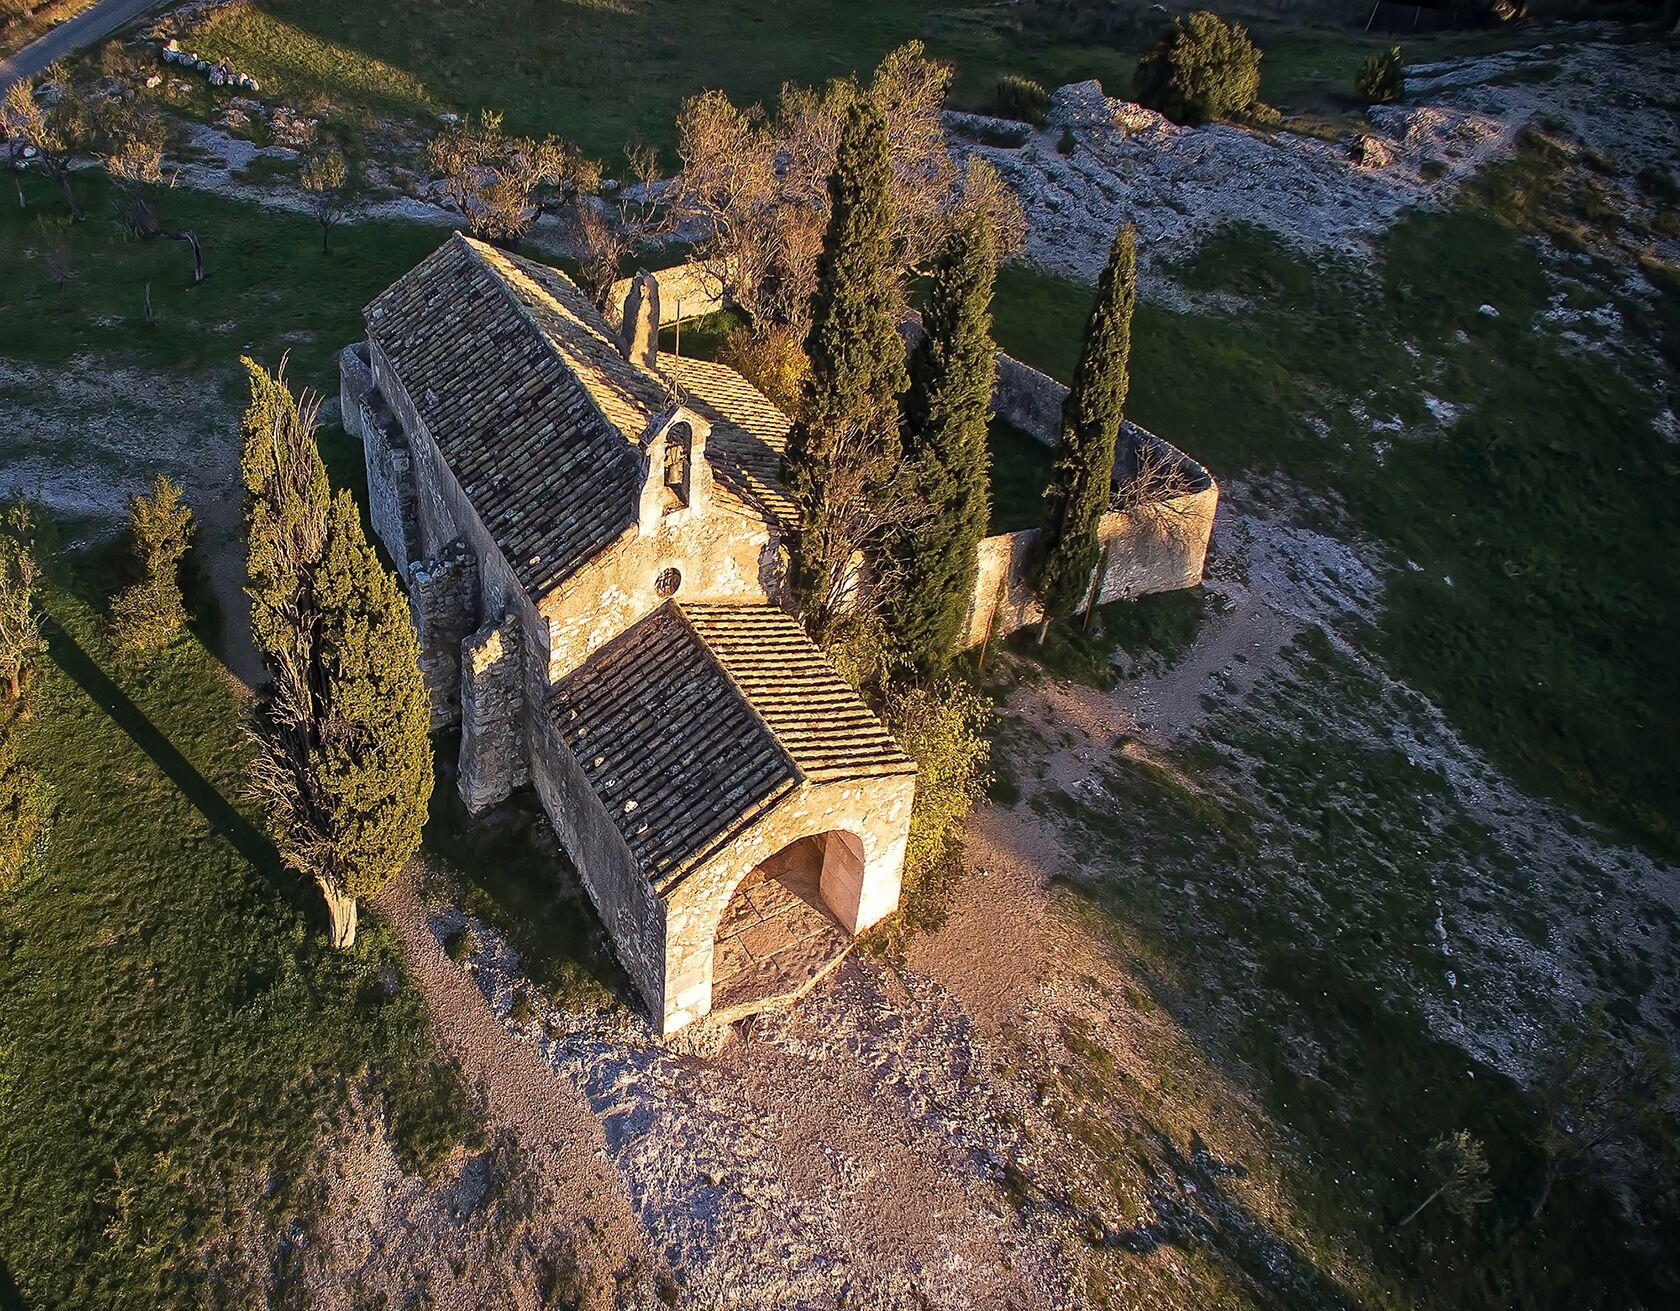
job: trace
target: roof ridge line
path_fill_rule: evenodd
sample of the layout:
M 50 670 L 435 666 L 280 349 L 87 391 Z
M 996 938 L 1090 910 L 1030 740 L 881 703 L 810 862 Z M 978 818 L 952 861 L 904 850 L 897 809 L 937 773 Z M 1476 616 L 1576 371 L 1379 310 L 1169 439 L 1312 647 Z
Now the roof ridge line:
M 766 717 L 756 702 L 695 625 L 681 602 L 674 598 L 666 603 L 672 608 L 705 655 L 734 689 L 776 749 L 788 763 L 796 779 L 801 783 L 809 783 L 809 776 L 785 746 L 776 730 Z M 711 609 L 725 608 L 712 602 Z
M 477 262 L 491 277 L 516 312 L 535 332 L 548 352 L 562 367 L 593 410 L 608 429 L 624 437 L 621 428 L 607 413 L 589 385 L 584 381 L 580 371 L 587 363 L 576 363 L 560 348 L 538 320 L 531 308 L 516 295 L 511 285 L 490 262 L 484 249 L 497 249 L 468 236 L 457 229 L 454 235 L 462 240 Z M 541 291 L 541 287 L 514 262 L 515 258 L 508 252 L 508 263 L 514 273 Z M 625 446 L 636 450 L 636 443 L 625 437 Z M 649 424 L 658 417 L 649 415 Z M 565 271 L 556 269 L 563 277 Z

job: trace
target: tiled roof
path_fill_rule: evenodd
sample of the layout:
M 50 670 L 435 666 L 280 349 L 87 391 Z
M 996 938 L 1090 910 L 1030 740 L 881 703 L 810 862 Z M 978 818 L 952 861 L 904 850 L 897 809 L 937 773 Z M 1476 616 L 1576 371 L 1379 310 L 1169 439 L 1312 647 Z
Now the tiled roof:
M 807 779 L 823 782 L 870 776 L 914 773 L 915 766 L 789 614 L 767 605 L 687 604 L 682 608 L 691 625 Z
M 661 352 L 657 359 L 660 370 L 678 383 L 681 402 L 713 424 L 706 450 L 718 484 L 765 518 L 789 526 L 794 520 L 794 508 L 779 484 L 780 466 L 791 425 L 791 420 L 739 374 L 723 364 Z
M 529 593 L 540 597 L 634 522 L 639 474 L 633 443 L 669 398 L 658 380 L 624 360 L 599 313 L 564 275 L 456 234 L 374 301 L 366 310 L 370 335 L 403 380 L 419 414 L 481 518 Z
M 787 614 L 768 605 L 680 605 L 671 601 L 606 645 L 553 687 L 549 713 L 636 859 L 657 888 L 669 886 L 772 807 L 803 779 L 818 782 L 912 773 L 915 767 Z
M 799 781 L 794 765 L 706 649 L 675 603 L 668 603 L 597 651 L 552 689 L 548 710 L 588 780 L 648 877 L 657 885 L 670 881 L 773 804 Z

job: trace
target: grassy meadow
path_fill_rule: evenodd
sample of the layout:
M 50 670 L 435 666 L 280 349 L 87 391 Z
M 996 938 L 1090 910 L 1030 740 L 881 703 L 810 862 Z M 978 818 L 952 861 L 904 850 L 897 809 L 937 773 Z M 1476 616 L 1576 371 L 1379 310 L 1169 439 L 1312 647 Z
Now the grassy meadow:
M 221 12 L 191 45 L 207 57 L 230 60 L 280 97 L 330 104 L 338 115 L 364 126 L 381 119 L 425 120 L 447 111 L 503 110 L 511 130 L 558 134 L 609 161 L 630 141 L 672 148 L 676 113 L 685 97 L 718 86 L 742 103 L 772 103 L 783 83 L 817 85 L 831 77 L 867 72 L 886 51 L 913 39 L 956 66 L 955 104 L 987 111 L 1000 74 L 1019 73 L 1051 86 L 1094 77 L 1115 93 L 1128 90 L 1138 54 L 1166 21 L 1140 4 L 1135 22 L 1110 42 L 1064 39 L 1023 25 L 1013 5 L 968 0 L 798 0 L 679 3 L 675 0 L 417 0 L 400 8 L 316 0 L 249 0 Z M 1339 114 L 1352 107 L 1352 78 L 1366 55 L 1393 42 L 1341 26 L 1303 27 L 1257 10 L 1253 32 L 1266 51 L 1261 96 L 1290 112 Z M 1512 42 L 1508 35 L 1473 32 L 1422 36 L 1409 42 L 1414 58 L 1425 59 Z
M 204 1254 L 235 1242 L 246 1224 L 279 1225 L 308 1208 L 309 1148 L 355 1087 L 384 1106 L 400 1157 L 415 1169 L 429 1168 L 473 1127 L 452 1073 L 432 1056 L 419 995 L 406 984 L 395 939 L 370 915 L 353 952 L 327 949 L 313 894 L 281 868 L 245 795 L 241 704 L 217 658 L 192 635 L 152 659 L 121 658 L 109 647 L 101 618 L 113 569 L 101 558 L 55 567 L 44 599 L 46 644 L 27 689 L 24 754 L 44 772 L 56 803 L 49 841 L 0 908 L 0 1259 L 28 1308 L 195 1306 Z
M 1680 357 L 1680 286 L 1651 266 L 1658 297 L 1636 297 L 1596 250 L 1616 240 L 1615 219 L 1575 161 L 1534 140 L 1454 209 L 1405 217 L 1369 269 L 1302 260 L 1259 231 L 1229 229 L 1173 273 L 1189 293 L 1240 297 L 1241 310 L 1139 308 L 1130 413 L 1227 479 L 1283 477 L 1328 530 L 1374 541 L 1391 569 L 1368 646 L 1521 783 L 1672 857 L 1680 848 L 1675 553 L 1677 461 L 1649 423 Z M 192 638 L 143 668 L 109 651 L 97 618 L 115 573 L 102 556 L 56 570 L 48 600 L 52 640 L 31 687 L 30 742 L 60 801 L 50 846 L 0 910 L 0 1273 L 31 1307 L 188 1305 L 194 1254 L 236 1232 L 228 1201 L 257 1179 L 275 1181 L 264 1207 L 286 1216 L 319 1122 L 360 1079 L 385 1101 L 407 1159 L 421 1165 L 471 1131 L 471 1117 L 426 1046 L 422 1016 L 390 936 L 371 915 L 354 954 L 325 951 L 310 895 L 279 870 L 241 793 L 240 703 L 207 645 Z M 1382 693 L 1306 638 L 1268 684 L 1259 709 L 1212 719 L 1209 750 L 1176 763 L 1224 785 L 1188 792 L 1173 773 L 1118 756 L 1104 768 L 1105 796 L 1046 802 L 1074 845 L 1094 923 L 1148 972 L 1151 1004 L 1198 1037 L 1202 1058 L 1256 1091 L 1286 1149 L 1278 1178 L 1301 1219 L 1281 1236 L 1216 1209 L 1184 1210 L 1181 1249 L 1225 1306 L 1626 1306 L 1653 1301 L 1650 1263 L 1624 1261 L 1613 1200 L 1582 1184 L 1562 1189 L 1542 1225 L 1521 1223 L 1537 1164 L 1522 1091 L 1435 1036 L 1407 989 L 1436 988 L 1427 899 L 1480 839 L 1439 778 L 1412 768 L 1361 717 Z M 909 0 L 676 3 L 665 0 L 490 0 L 393 6 L 266 0 L 227 9 L 194 46 L 234 61 L 284 98 L 323 98 L 356 125 L 494 105 L 521 131 L 555 131 L 606 157 L 633 138 L 669 147 L 681 99 L 710 84 L 747 99 L 858 69 L 914 36 L 958 63 L 957 103 L 984 108 L 999 72 L 1126 85 L 1133 49 L 1030 39 L 1013 30 L 1007 6 Z M 89 220 L 72 224 L 52 189 L 26 177 L 23 206 L 0 204 L 0 357 L 48 366 L 75 359 L 188 378 L 237 407 L 245 352 L 332 396 L 337 350 L 360 334 L 360 307 L 443 239 L 443 230 L 382 221 L 341 227 L 328 258 L 309 219 L 177 188 L 163 198 L 165 221 L 203 240 L 210 280 L 194 287 L 184 246 L 123 240 L 103 181 L 77 177 Z M 434 866 L 473 910 L 511 934 L 543 986 L 602 1001 L 618 986 L 598 929 L 528 806 L 470 834 L 444 779 L 427 839 Z M 1109 1144 L 1117 1178 L 1172 1168 L 1218 1195 L 1220 1173 L 1201 1156 L 1159 1157 L 1164 1141 L 1192 1142 L 1194 1093 L 1161 1073 L 1149 1152 L 1103 1121 L 1128 1071 L 1070 1031 L 1068 1132 Z M 1202 597 L 1186 594 L 1108 608 L 1095 634 L 1058 633 L 1043 653 L 1057 675 L 1111 681 L 1114 650 L 1159 667 L 1183 653 L 1206 616 Z M 1386 39 L 1260 22 L 1268 99 L 1290 112 L 1340 114 L 1357 63 Z M 1067 378 L 1090 291 L 1019 267 L 1001 276 L 996 331 L 1006 350 Z M 1486 1139 L 1499 1188 L 1481 1223 L 1467 1230 L 1442 1209 L 1399 1236 L 1387 1226 L 1417 1196 L 1422 1145 L 1461 1126 Z M 1002 427 L 994 431 L 994 529 L 1036 522 L 1049 456 Z M 1538 317 L 1562 295 L 1565 310 L 1615 306 L 1634 344 L 1610 354 L 1578 350 Z M 357 485 L 359 453 L 334 429 L 323 436 L 335 483 Z M 1476 48 L 1494 38 L 1479 34 L 1407 42 L 1414 60 Z M 1534 236 L 1583 254 L 1561 284 Z M 1366 727 L 1372 746 L 1315 737 L 1320 723 Z M 1525 933 L 1543 933 L 1548 909 L 1510 894 Z M 1310 1078 L 1287 1048 L 1323 1053 Z M 1025 770 L 1037 744 L 1020 742 L 1006 759 Z

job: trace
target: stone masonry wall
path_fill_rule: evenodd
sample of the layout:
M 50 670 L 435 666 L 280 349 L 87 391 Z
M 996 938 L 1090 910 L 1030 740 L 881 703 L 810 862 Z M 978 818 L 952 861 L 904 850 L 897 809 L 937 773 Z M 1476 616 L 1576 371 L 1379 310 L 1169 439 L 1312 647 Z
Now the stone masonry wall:
M 458 722 L 461 699 L 461 671 L 462 643 L 477 625 L 478 577 L 477 563 L 461 539 L 455 539 L 439 555 L 411 565 L 410 598 L 420 649 L 420 665 L 431 701 L 431 728 L 435 730 Z
M 411 563 L 416 553 L 418 528 L 409 443 L 374 384 L 371 367 L 365 356 L 366 342 L 345 349 L 339 356 L 341 381 L 340 394 L 341 419 L 347 431 L 362 440 L 371 524 L 405 584 L 411 582 Z
M 798 839 L 841 829 L 859 838 L 863 851 L 863 878 L 855 904 L 828 907 L 850 932 L 861 932 L 897 909 L 915 785 L 913 774 L 803 785 L 667 892 L 666 899 L 664 1010 L 654 1012 L 668 1034 L 711 1011 L 715 940 L 719 922 L 736 886 L 763 861 Z
M 508 615 L 491 622 L 467 638 L 461 649 L 461 707 L 462 733 L 458 789 L 469 811 L 475 815 L 503 800 L 529 781 L 525 753 L 525 689 L 522 653 L 522 628 L 516 616 Z

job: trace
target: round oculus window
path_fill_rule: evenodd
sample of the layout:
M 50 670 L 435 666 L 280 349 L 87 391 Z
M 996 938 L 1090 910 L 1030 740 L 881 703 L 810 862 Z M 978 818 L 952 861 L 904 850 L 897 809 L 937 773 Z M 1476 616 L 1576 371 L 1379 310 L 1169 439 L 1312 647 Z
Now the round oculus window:
M 680 572 L 675 568 L 666 568 L 659 573 L 655 580 L 655 586 L 656 594 L 662 598 L 667 598 L 676 594 L 680 587 L 682 580 Z

